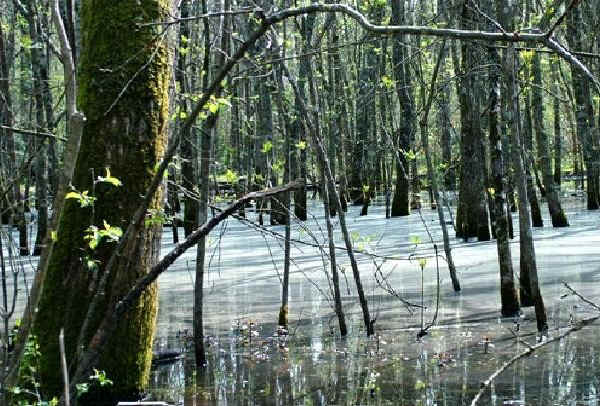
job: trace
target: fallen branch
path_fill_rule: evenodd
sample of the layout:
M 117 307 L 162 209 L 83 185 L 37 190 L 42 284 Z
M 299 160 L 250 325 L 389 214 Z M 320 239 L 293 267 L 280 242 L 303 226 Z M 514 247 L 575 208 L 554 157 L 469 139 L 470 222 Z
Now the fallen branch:
M 516 355 L 506 362 L 498 369 L 485 381 L 481 383 L 481 387 L 471 403 L 471 406 L 475 406 L 484 394 L 486 390 L 497 377 L 509 367 L 517 361 L 528 356 L 538 349 L 548 344 L 559 340 L 577 331 L 599 319 L 600 315 L 586 318 L 579 321 L 569 328 L 564 331 L 560 334 L 548 340 L 532 345 L 525 343 L 529 348 L 526 350 Z M 562 282 L 571 292 L 582 300 L 600 311 L 600 307 L 574 290 L 566 282 Z
M 528 349 L 516 355 L 506 362 L 498 369 L 485 381 L 481 383 L 481 386 L 477 394 L 471 402 L 471 406 L 475 406 L 479 401 L 487 389 L 495 379 L 503 372 L 517 361 L 530 355 L 536 350 L 551 343 L 559 340 L 569 335 L 574 332 L 579 330 L 597 320 L 600 316 L 593 316 L 580 321 L 575 325 L 569 328 L 562 333 L 550 339 L 529 347 Z

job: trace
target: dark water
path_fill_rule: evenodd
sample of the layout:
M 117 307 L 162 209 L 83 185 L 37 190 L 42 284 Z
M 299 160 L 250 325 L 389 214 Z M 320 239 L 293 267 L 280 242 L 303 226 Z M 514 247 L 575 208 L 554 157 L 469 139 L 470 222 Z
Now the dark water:
M 425 225 L 439 243 L 440 235 L 435 214 L 429 210 L 403 218 L 385 220 L 382 207 L 373 207 L 367 217 L 358 217 L 358 208 L 352 208 L 347 219 L 357 247 L 379 255 L 393 255 L 393 260 L 359 255 L 361 276 L 369 301 L 372 317 L 376 317 L 376 338 L 365 338 L 350 271 L 342 280 L 344 309 L 350 325 L 350 336 L 342 340 L 337 334 L 337 321 L 333 315 L 326 257 L 318 250 L 297 243 L 292 250 L 293 263 L 290 288 L 290 335 L 277 335 L 276 319 L 279 308 L 282 242 L 232 219 L 211 237 L 211 265 L 206 281 L 205 322 L 210 363 L 198 377 L 193 370 L 193 355 L 154 369 L 151 388 L 153 398 L 179 404 L 198 405 L 469 405 L 484 380 L 507 360 L 536 342 L 534 312 L 529 307 L 519 319 L 499 319 L 499 283 L 495 242 L 484 243 L 452 241 L 454 258 L 463 289 L 459 295 L 453 292 L 443 259 L 436 263 Z M 505 370 L 478 404 L 502 405 L 597 405 L 600 380 L 598 328 L 593 325 L 539 350 Z M 564 280 L 587 297 L 600 302 L 600 214 L 583 211 L 580 205 L 572 204 L 568 210 L 570 229 L 542 228 L 534 231 L 541 286 L 547 306 L 551 337 L 578 319 L 594 313 L 592 308 L 573 296 L 565 296 Z M 188 253 L 159 280 L 161 296 L 156 351 L 184 349 L 190 346 L 195 251 Z M 422 323 L 419 309 L 411 312 L 379 286 L 373 272 L 379 267 L 399 295 L 408 302 L 424 303 L 423 324 L 429 323 L 438 314 L 435 324 L 421 341 L 415 340 Z M 325 243 L 323 219 L 316 214 L 305 229 L 295 225 L 293 234 L 298 240 Z M 515 271 L 518 275 L 518 239 L 512 245 Z M 422 273 L 417 260 L 408 260 L 410 256 L 427 257 L 427 263 Z M 338 262 L 349 269 L 343 250 L 338 252 Z M 167 234 L 164 245 L 165 252 L 172 246 Z M 282 234 L 282 226 L 269 228 Z M 437 270 L 440 276 L 438 306 Z M 317 205 L 310 212 L 321 213 Z

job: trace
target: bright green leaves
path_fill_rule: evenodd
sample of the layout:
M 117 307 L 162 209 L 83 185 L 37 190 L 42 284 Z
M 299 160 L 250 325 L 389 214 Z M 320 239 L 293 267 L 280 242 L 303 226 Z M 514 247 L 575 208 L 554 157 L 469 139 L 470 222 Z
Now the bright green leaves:
M 101 387 L 113 385 L 113 381 L 107 378 L 105 371 L 100 371 L 96 369 L 93 369 L 94 373 L 93 375 L 89 376 L 89 380 L 93 383 L 82 383 L 76 384 L 77 396 L 78 397 L 88 392 L 91 385 L 93 384 L 97 384 Z
M 407 151 L 402 149 L 400 151 L 407 160 L 411 161 L 416 159 L 416 155 L 414 151 L 410 150 Z
M 284 169 L 285 162 L 282 160 L 278 160 L 272 164 L 272 169 L 275 173 L 279 174 L 283 173 Z
M 381 78 L 381 82 L 383 86 L 387 89 L 393 89 L 394 85 L 394 80 L 390 77 L 386 75 L 383 75 Z
M 410 242 L 415 245 L 417 245 L 421 243 L 421 240 L 419 236 L 413 235 L 411 236 L 410 237 Z
M 170 219 L 162 209 L 149 209 L 145 219 L 145 227 L 161 226 L 165 223 Z
M 87 190 L 82 192 L 79 192 L 75 190 L 71 190 L 73 191 L 67 193 L 65 197 L 65 199 L 75 199 L 79 201 L 80 207 L 92 207 L 96 199 L 95 197 L 89 195 Z
M 97 182 L 104 182 L 109 183 L 116 187 L 118 187 L 122 186 L 122 182 L 118 179 L 114 177 L 112 177 L 110 173 L 110 170 L 107 166 L 106 171 L 106 176 L 104 177 L 98 176 L 96 183 Z
M 97 199 L 96 197 L 89 195 L 89 191 L 80 192 L 75 189 L 73 189 L 65 195 L 65 199 L 73 199 L 77 200 L 82 208 L 87 207 L 91 207 Z M 116 187 L 122 186 L 122 182 L 118 178 L 111 176 L 110 169 L 106 167 L 106 176 L 98 176 L 94 183 L 108 183 Z
M 416 391 L 422 390 L 426 388 L 426 384 L 422 381 L 421 380 L 417 380 L 414 387 Z
M 231 170 L 232 169 L 227 169 L 226 173 L 225 174 L 225 181 L 231 184 L 237 183 L 239 178 L 236 172 Z
M 305 150 L 307 146 L 307 145 L 306 141 L 302 140 L 295 144 L 295 147 L 301 151 Z
M 102 229 L 96 226 L 92 225 L 87 228 L 84 236 L 84 240 L 88 242 L 89 249 L 95 250 L 101 241 L 105 239 L 109 242 L 115 242 L 119 240 L 123 233 L 120 227 L 113 226 L 109 225 L 106 221 L 103 221 L 104 228 Z
M 96 369 L 93 369 L 94 373 L 94 375 L 89 376 L 89 380 L 97 382 L 101 387 L 113 385 L 113 381 L 107 378 L 105 371 L 100 371 Z
M 267 142 L 263 143 L 261 151 L 263 153 L 268 153 L 272 150 L 273 146 L 273 145 L 271 141 L 265 141 Z

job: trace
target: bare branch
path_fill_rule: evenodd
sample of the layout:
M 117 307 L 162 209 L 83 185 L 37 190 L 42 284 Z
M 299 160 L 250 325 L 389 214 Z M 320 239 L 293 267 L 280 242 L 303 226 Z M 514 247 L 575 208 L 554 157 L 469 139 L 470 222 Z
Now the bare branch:
M 571 293 L 579 298 L 584 302 L 588 304 L 598 311 L 600 311 L 600 306 L 586 298 L 580 294 L 570 286 L 567 282 L 563 282 L 563 284 Z
M 9 130 L 9 131 L 26 135 L 30 135 L 40 137 L 57 139 L 58 140 L 65 142 L 68 140 L 64 138 L 51 133 L 40 132 L 29 130 L 12 127 L 4 126 L 5 125 L 0 125 L 1 130 L 2 129 Z
M 549 39 L 553 36 L 553 34 L 556 29 L 564 20 L 574 7 L 578 6 L 580 2 L 580 0 L 572 0 L 571 2 L 564 12 L 551 27 L 544 35 Z

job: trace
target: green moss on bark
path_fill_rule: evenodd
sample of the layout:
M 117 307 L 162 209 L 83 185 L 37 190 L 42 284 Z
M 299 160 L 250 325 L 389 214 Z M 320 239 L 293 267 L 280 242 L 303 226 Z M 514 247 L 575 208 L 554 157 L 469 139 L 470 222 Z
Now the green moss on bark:
M 49 396 L 59 394 L 61 388 L 57 339 L 60 328 L 64 326 L 68 362 L 73 362 L 77 338 L 91 298 L 90 286 L 99 277 L 84 265 L 86 254 L 101 262 L 98 274 L 103 272 L 115 244 L 103 243 L 92 252 L 83 239 L 85 229 L 92 224 L 102 227 L 103 221 L 125 229 L 147 188 L 165 149 L 168 114 L 168 79 L 170 75 L 170 57 L 165 38 L 160 34 L 158 26 L 139 28 L 136 24 L 167 18 L 168 0 L 133 1 L 91 0 L 82 3 L 82 51 L 79 72 L 79 106 L 87 118 L 73 181 L 77 190 L 86 190 L 98 197 L 94 209 L 82 209 L 72 200 L 67 202 L 58 230 L 58 239 L 51 257 L 34 333 L 38 335 L 42 354 L 41 375 L 42 391 Z M 115 383 L 108 393 L 89 393 L 110 404 L 112 399 L 124 400 L 142 391 L 147 383 L 151 359 L 151 349 L 157 310 L 156 286 L 146 292 L 131 312 L 122 320 L 98 366 Z M 122 296 L 139 276 L 146 272 L 157 259 L 161 229 L 143 228 L 136 235 L 136 239 L 126 247 L 110 277 L 105 302 L 92 323 L 93 331 L 104 314 L 107 305 Z M 94 178 L 104 175 L 106 167 L 110 167 L 111 174 L 122 181 L 123 186 L 118 188 L 104 183 L 94 183 Z M 158 208 L 162 201 L 162 191 L 158 191 L 151 208 Z

